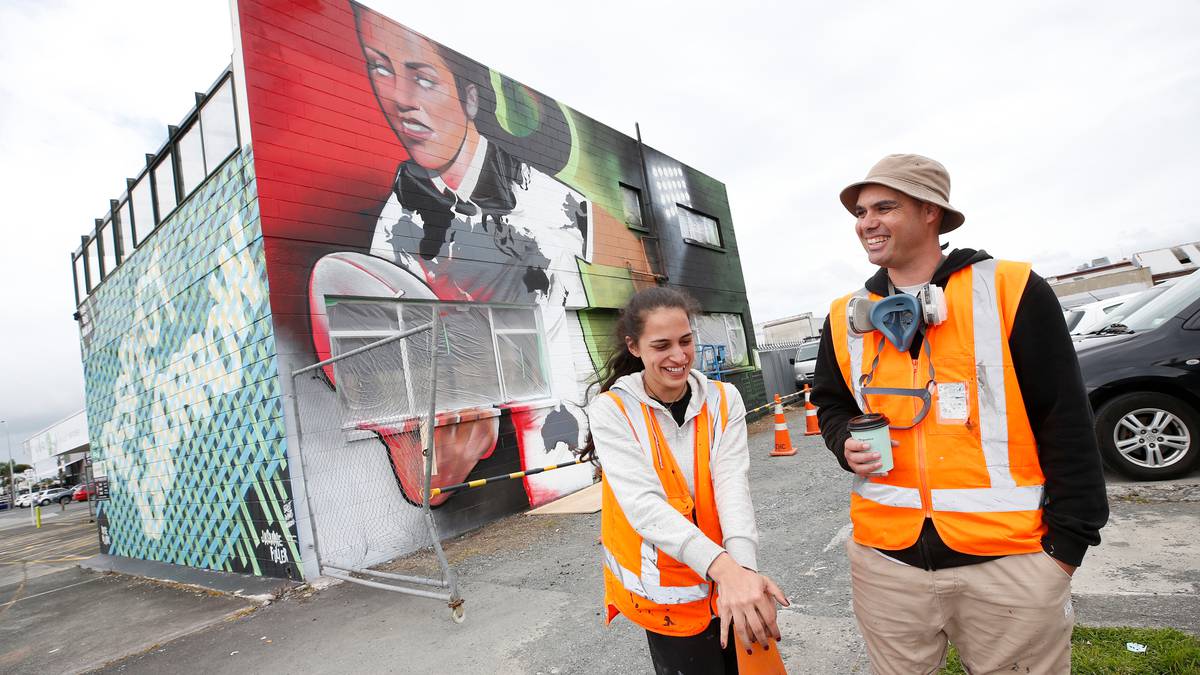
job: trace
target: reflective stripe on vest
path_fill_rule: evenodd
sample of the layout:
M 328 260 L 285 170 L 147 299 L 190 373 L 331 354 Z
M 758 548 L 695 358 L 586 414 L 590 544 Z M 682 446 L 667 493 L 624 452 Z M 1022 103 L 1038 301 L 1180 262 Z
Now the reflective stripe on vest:
M 1006 512 L 1038 510 L 1041 506 L 1044 490 L 1042 485 L 1018 486 L 1009 466 L 1009 446 L 1008 414 L 1004 375 L 1004 341 L 996 279 L 997 260 L 990 259 L 972 265 L 972 318 L 980 441 L 990 481 L 990 487 L 930 490 L 932 510 L 947 512 Z M 856 477 L 852 489 L 860 497 L 889 507 L 922 509 L 919 489 L 872 482 Z M 846 311 L 847 341 L 852 390 L 861 410 L 866 410 L 861 381 L 863 362 L 863 335 L 857 335 L 850 329 L 851 315 Z M 864 288 L 851 296 L 866 297 L 871 296 Z
M 711 592 L 711 584 L 705 581 L 689 586 L 665 586 L 661 583 L 657 548 L 643 538 L 641 542 L 641 576 L 622 566 L 605 542 L 603 549 L 604 565 L 619 581 L 626 590 L 661 605 L 677 605 L 706 600 Z M 623 411 L 643 452 L 652 463 L 661 468 L 665 460 L 661 454 L 664 450 L 655 444 L 645 418 L 646 406 L 629 392 L 619 389 L 614 389 L 609 392 L 620 400 Z M 728 408 L 721 385 L 710 381 L 704 406 L 698 415 L 706 414 L 710 420 L 709 453 L 710 461 L 728 421 Z
M 642 547 L 642 564 L 643 574 L 640 578 L 631 571 L 621 566 L 606 546 L 604 550 L 604 564 L 619 580 L 626 590 L 659 604 L 680 604 L 704 600 L 710 592 L 710 584 L 705 582 L 692 586 L 681 587 L 675 586 L 664 587 L 660 584 L 657 555 L 657 549 L 643 540 Z

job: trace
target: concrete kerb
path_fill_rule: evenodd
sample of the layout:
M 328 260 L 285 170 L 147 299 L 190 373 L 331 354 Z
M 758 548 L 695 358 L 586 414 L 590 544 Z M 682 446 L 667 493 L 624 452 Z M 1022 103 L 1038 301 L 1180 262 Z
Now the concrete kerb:
M 304 585 L 303 582 L 286 579 L 260 577 L 201 569 L 153 561 L 142 560 L 104 554 L 99 554 L 79 563 L 79 567 L 86 570 L 105 573 L 112 573 L 141 578 L 169 585 L 188 587 L 211 593 L 242 598 L 261 606 L 267 604 Z

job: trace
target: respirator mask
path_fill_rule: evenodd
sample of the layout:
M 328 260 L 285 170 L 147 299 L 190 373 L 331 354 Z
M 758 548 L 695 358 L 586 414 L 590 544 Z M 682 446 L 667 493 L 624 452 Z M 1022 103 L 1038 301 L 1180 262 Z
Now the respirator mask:
M 870 410 L 865 395 L 895 395 L 915 397 L 922 401 L 922 408 L 909 426 L 891 425 L 891 429 L 911 429 L 921 422 L 928 413 L 932 403 L 932 392 L 936 384 L 929 343 L 924 336 L 925 327 L 939 325 L 947 319 L 948 313 L 944 290 L 935 284 L 924 284 L 915 295 L 897 293 L 889 281 L 889 296 L 878 300 L 861 297 L 851 298 L 847 307 L 850 331 L 859 337 L 878 330 L 880 336 L 875 357 L 869 370 L 860 377 L 860 384 L 864 405 Z M 928 380 L 925 387 L 920 389 L 869 386 L 886 343 L 890 343 L 901 353 L 908 352 L 918 332 L 923 335 L 922 346 L 928 365 Z

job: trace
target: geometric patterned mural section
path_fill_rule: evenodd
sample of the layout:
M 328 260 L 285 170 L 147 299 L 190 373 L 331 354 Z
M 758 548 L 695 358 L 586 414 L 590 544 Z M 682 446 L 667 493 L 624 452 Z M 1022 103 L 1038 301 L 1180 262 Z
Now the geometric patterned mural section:
M 233 155 L 96 289 L 80 310 L 89 430 L 97 473 L 107 473 L 111 499 L 100 503 L 99 524 L 102 551 L 110 554 L 216 570 L 286 578 L 301 578 L 278 373 L 252 154 L 248 146 Z

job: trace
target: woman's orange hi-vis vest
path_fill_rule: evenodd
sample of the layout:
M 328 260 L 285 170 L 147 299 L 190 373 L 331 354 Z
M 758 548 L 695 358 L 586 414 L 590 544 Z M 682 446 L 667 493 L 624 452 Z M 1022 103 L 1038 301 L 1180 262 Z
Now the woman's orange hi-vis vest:
M 606 625 L 619 613 L 646 629 L 663 635 L 690 636 L 698 634 L 706 628 L 715 614 L 715 590 L 710 582 L 643 539 L 627 520 L 605 476 L 602 480 L 602 520 L 601 529 L 604 557 Z M 628 420 L 636 438 L 654 467 L 670 505 L 699 528 L 711 540 L 720 545 L 723 541 L 712 484 L 710 457 L 728 423 L 728 407 L 722 382 L 710 382 L 705 403 L 694 420 L 694 456 L 695 498 L 686 484 L 653 411 L 628 393 L 617 390 L 607 392 Z
M 922 349 L 916 360 L 884 341 L 881 351 L 878 331 L 859 336 L 848 329 L 847 304 L 852 296 L 879 298 L 864 289 L 833 302 L 830 317 L 832 341 L 843 378 L 863 410 L 885 413 L 894 425 L 910 425 L 922 403 L 910 396 L 862 394 L 862 378 L 879 355 L 870 387 L 923 388 L 927 383 L 930 358 L 939 388 L 964 383 L 968 412 L 965 422 L 944 422 L 938 415 L 939 396 L 935 390 L 930 414 L 912 430 L 891 430 L 891 436 L 901 444 L 893 449 L 895 467 L 886 477 L 855 478 L 850 502 L 854 541 L 887 551 L 907 548 L 917 541 L 924 518 L 930 517 L 943 541 L 953 550 L 974 555 L 1006 555 L 1041 551 L 1040 540 L 1046 529 L 1042 521 L 1043 478 L 1034 439 L 1012 363 L 1007 339 L 1031 269 L 1028 264 L 987 259 L 951 274 L 945 289 L 949 318 L 942 324 L 924 328 L 930 356 Z

